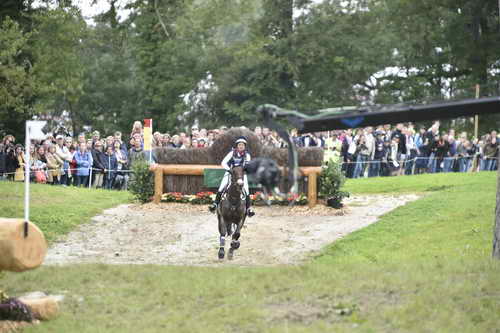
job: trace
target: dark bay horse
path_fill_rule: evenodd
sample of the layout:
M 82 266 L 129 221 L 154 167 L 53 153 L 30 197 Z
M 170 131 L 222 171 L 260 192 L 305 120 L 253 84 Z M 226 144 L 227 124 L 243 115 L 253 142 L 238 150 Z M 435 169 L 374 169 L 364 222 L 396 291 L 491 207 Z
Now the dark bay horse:
M 231 247 L 228 254 L 228 259 L 232 259 L 234 250 L 238 249 L 240 245 L 239 239 L 241 230 L 244 224 L 246 217 L 246 213 L 245 194 L 243 190 L 244 178 L 244 172 L 243 167 L 233 167 L 231 170 L 231 181 L 229 186 L 225 192 L 220 203 L 217 208 L 218 225 L 220 236 L 220 247 L 218 253 L 219 259 L 223 259 L 225 255 L 225 236 L 232 236 Z M 233 233 L 233 225 L 236 227 Z

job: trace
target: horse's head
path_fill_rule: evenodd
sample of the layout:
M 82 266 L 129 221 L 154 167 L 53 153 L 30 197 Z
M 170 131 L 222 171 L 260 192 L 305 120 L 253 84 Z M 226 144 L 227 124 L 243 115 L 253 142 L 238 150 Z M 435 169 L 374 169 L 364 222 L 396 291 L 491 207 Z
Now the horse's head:
M 232 184 L 236 184 L 240 190 L 243 187 L 244 183 L 244 172 L 243 167 L 239 166 L 237 166 L 232 168 L 231 177 L 231 182 Z

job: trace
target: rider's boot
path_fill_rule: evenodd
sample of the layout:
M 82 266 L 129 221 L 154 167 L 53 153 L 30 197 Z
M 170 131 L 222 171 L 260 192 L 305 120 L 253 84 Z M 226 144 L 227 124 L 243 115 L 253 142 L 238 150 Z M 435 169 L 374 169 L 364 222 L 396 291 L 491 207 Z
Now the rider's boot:
M 210 212 L 214 213 L 221 200 L 222 194 L 223 193 L 218 191 L 216 195 L 216 197 L 214 201 L 209 207 Z
M 249 195 L 247 195 L 246 198 L 246 213 L 248 217 L 252 217 L 256 214 L 255 213 L 251 207 L 251 200 Z

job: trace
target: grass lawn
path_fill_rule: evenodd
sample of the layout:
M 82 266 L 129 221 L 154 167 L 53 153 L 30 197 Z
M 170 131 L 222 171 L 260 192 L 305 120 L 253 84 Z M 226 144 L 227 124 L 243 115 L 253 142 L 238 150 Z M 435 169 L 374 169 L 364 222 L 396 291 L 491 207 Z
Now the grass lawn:
M 346 189 L 354 193 L 422 193 L 422 198 L 385 215 L 379 222 L 352 234 L 324 249 L 320 255 L 307 264 L 295 267 L 285 266 L 269 268 L 204 268 L 139 265 L 76 265 L 61 267 L 44 267 L 23 274 L 6 273 L 0 281 L 3 288 L 13 295 L 35 290 L 67 295 L 61 317 L 25 331 L 30 332 L 240 332 L 340 332 L 349 331 L 372 332 L 388 331 L 393 332 L 492 332 L 500 328 L 500 263 L 491 259 L 492 234 L 496 186 L 496 173 L 485 172 L 480 174 L 445 174 L 352 180 L 348 181 Z M 32 216 L 52 238 L 83 222 L 103 208 L 131 199 L 122 193 L 44 187 L 33 187 L 38 196 L 34 203 Z M 0 193 L 12 199 L 0 204 L 4 214 L 22 216 L 22 190 L 14 185 L 1 183 Z M 64 222 L 68 217 L 72 222 Z

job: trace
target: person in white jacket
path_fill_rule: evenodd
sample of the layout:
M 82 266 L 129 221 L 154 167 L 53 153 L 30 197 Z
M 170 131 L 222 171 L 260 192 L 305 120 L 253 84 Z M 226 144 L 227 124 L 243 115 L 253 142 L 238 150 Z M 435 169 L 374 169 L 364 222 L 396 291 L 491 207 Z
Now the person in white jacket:
M 209 208 L 211 212 L 215 212 L 216 209 L 221 200 L 223 193 L 229 184 L 231 179 L 231 175 L 230 171 L 232 167 L 239 166 L 244 167 L 251 161 L 251 157 L 247 150 L 247 141 L 245 137 L 240 137 L 235 141 L 233 149 L 224 157 L 221 163 L 222 167 L 226 170 L 220 185 L 213 204 Z M 246 199 L 246 208 L 247 216 L 251 217 L 255 215 L 254 211 L 250 207 L 251 203 L 247 176 L 245 173 L 244 178 L 244 183 L 243 187 Z

